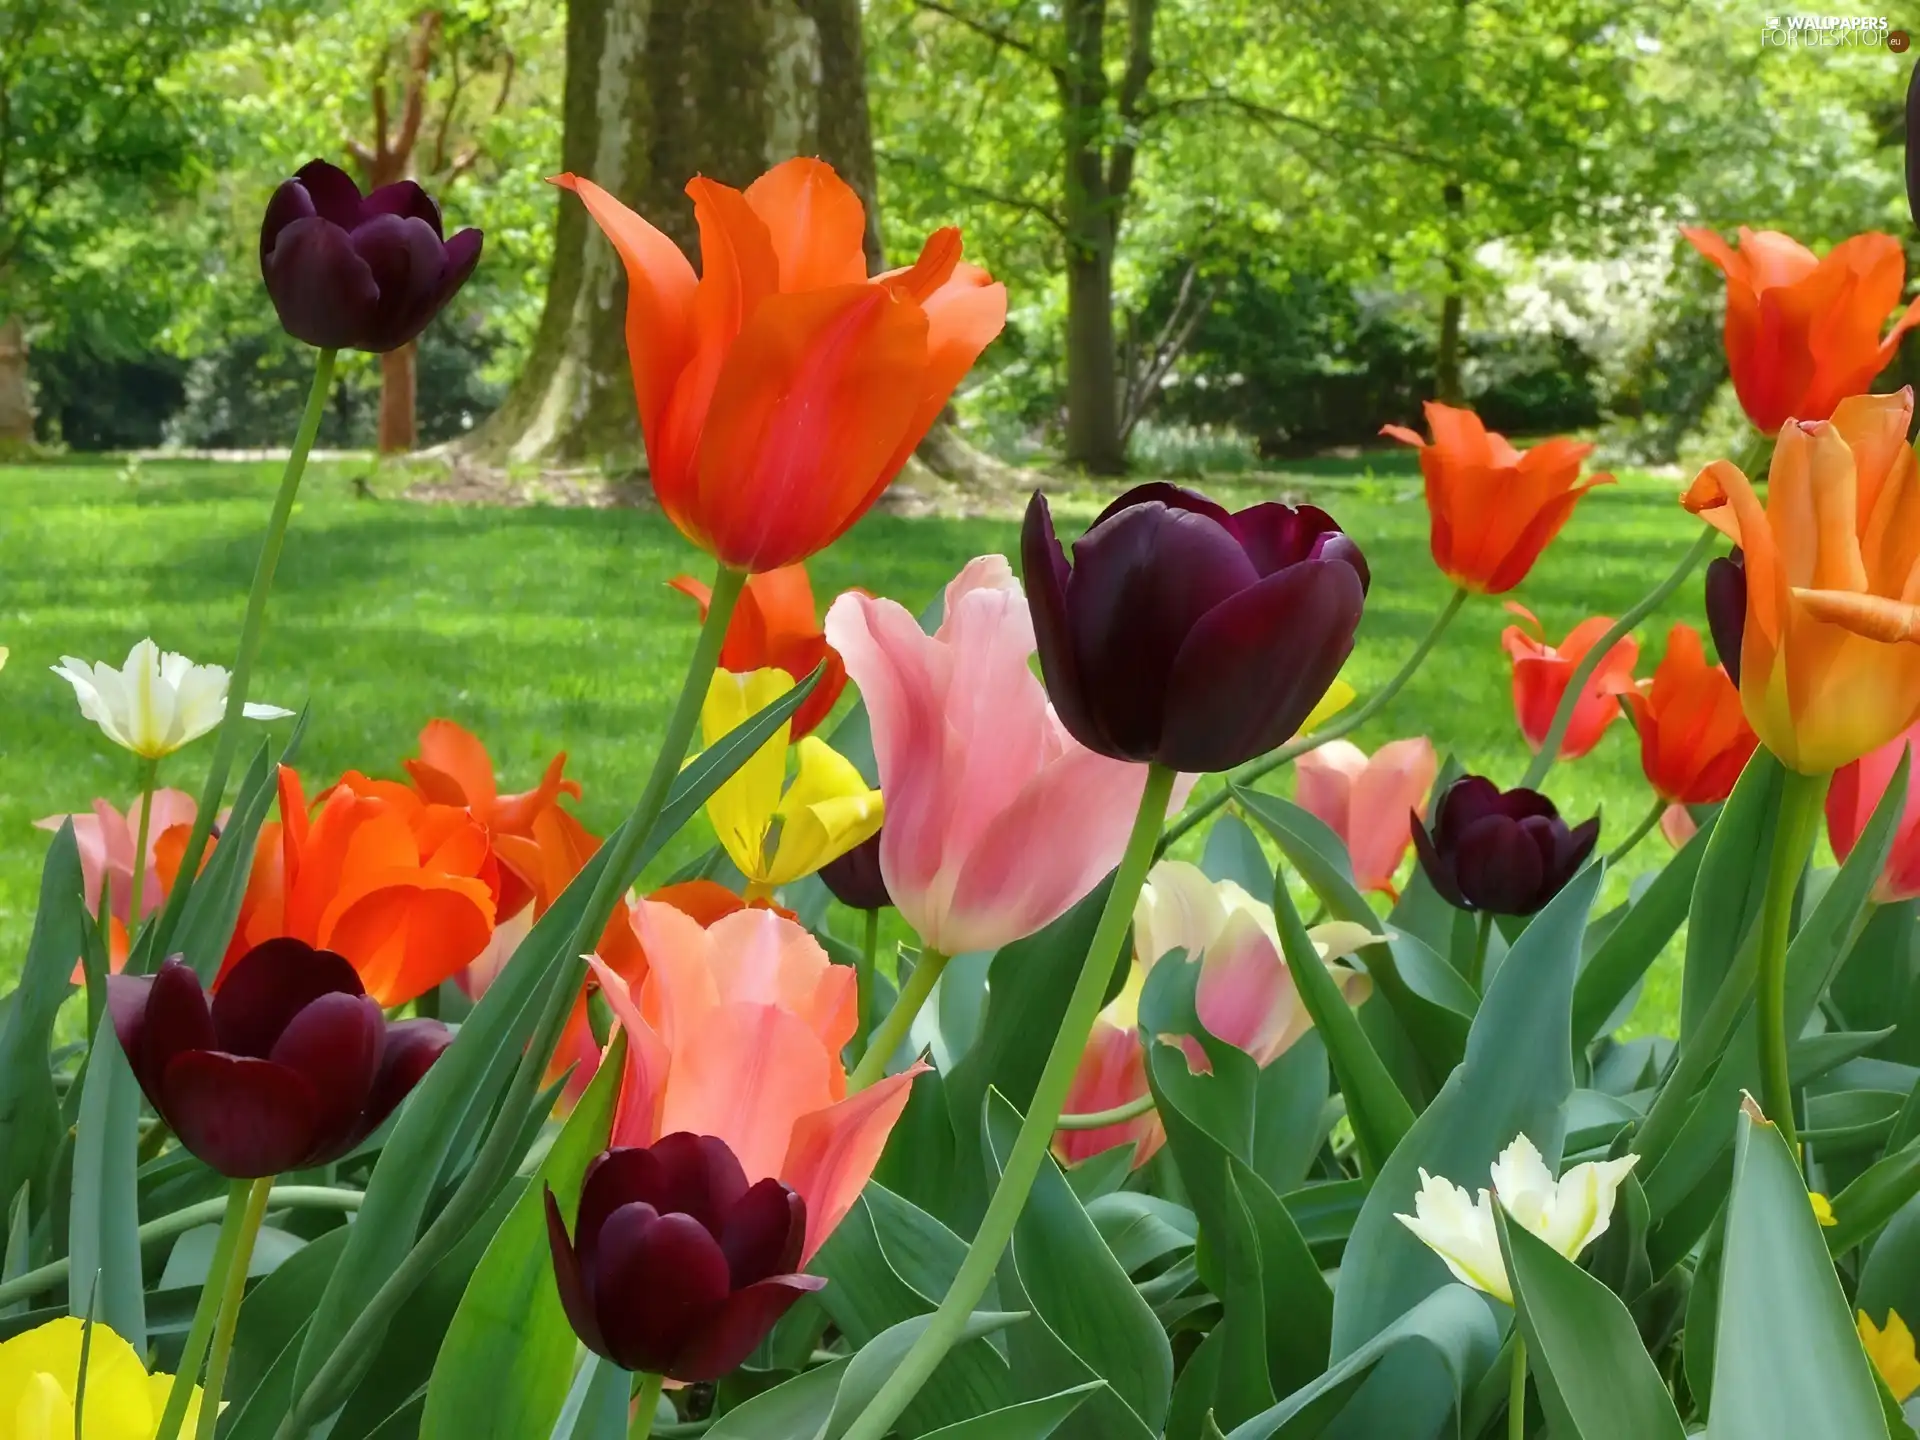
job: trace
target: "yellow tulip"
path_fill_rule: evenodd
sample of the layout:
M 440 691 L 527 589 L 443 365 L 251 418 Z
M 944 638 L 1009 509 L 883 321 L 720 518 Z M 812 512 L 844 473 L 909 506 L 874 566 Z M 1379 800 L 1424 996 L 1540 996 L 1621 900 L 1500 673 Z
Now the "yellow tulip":
M 1820 1192 L 1812 1192 L 1809 1197 L 1816 1219 L 1821 1226 L 1829 1228 L 1837 1226 L 1838 1222 L 1828 1197 Z
M 1920 1358 L 1916 1358 L 1914 1337 L 1896 1310 L 1889 1309 L 1885 1329 L 1877 1328 L 1864 1310 L 1857 1313 L 1859 1334 L 1866 1352 L 1896 1401 L 1903 1403 L 1920 1388 Z
M 1336 678 L 1302 723 L 1300 733 L 1311 734 L 1353 702 L 1357 693 L 1354 687 L 1342 679 Z
M 706 810 L 724 850 L 752 887 L 764 892 L 800 879 L 862 843 L 879 830 L 885 816 L 881 793 L 869 787 L 855 766 L 815 735 L 790 743 L 790 726 L 785 725 L 708 799 Z M 703 741 L 708 747 L 793 687 L 793 677 L 778 669 L 760 669 L 747 674 L 716 671 L 701 713 Z M 796 761 L 794 778 L 787 782 L 787 757 L 791 749 Z
M 74 1407 L 84 1330 L 81 1320 L 64 1316 L 0 1343 L 0 1436 L 7 1440 L 72 1440 L 76 1433 Z M 104 1324 L 94 1324 L 88 1351 L 80 1440 L 154 1440 L 174 1378 L 163 1374 L 148 1375 L 133 1347 Z M 195 1386 L 182 1432 L 190 1435 L 196 1423 L 201 1391 Z

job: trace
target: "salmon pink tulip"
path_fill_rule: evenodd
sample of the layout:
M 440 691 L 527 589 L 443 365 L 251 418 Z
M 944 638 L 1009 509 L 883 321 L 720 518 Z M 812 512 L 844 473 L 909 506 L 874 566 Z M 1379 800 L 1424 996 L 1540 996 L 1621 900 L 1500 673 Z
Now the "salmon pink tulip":
M 356 969 L 368 995 L 383 1008 L 403 1004 L 452 977 L 483 952 L 492 934 L 500 891 L 499 868 L 484 827 L 462 808 L 425 802 L 409 788 L 350 772 L 308 807 L 298 774 L 284 765 L 279 770 L 279 820 L 263 826 L 236 930 L 222 968 L 223 975 L 247 952 L 273 938 L 291 938 L 344 956 Z
M 1893 395 L 1857 395 L 1839 402 L 1830 421 L 1785 425 L 1774 452 L 1764 504 L 1746 475 L 1725 460 L 1706 467 L 1683 497 L 1683 505 L 1731 537 L 1744 553 L 1746 601 L 1739 673 L 1742 707 L 1761 742 L 1787 766 L 1807 776 L 1828 773 L 1892 741 L 1920 716 L 1920 648 L 1908 642 L 1920 637 L 1920 467 L 1907 438 L 1914 403 L 1908 387 Z
M 1504 436 L 1488 430 L 1473 411 L 1428 401 L 1423 409 L 1433 438 L 1429 445 L 1416 431 L 1390 423 L 1380 432 L 1418 448 L 1430 518 L 1430 550 L 1436 566 L 1456 584 L 1476 593 L 1502 594 L 1521 582 L 1571 515 L 1581 496 L 1596 486 L 1612 483 L 1612 475 L 1594 474 L 1580 484 L 1581 465 L 1595 447 L 1563 437 L 1551 439 L 1525 452 L 1515 449 Z
M 1844 862 L 1854 849 L 1872 814 L 1883 797 L 1903 756 L 1912 755 L 1907 797 L 1882 874 L 1875 883 L 1873 899 L 1882 904 L 1920 897 L 1920 776 L 1911 772 L 1920 765 L 1920 723 L 1916 723 L 1891 741 L 1835 772 L 1825 802 L 1829 838 L 1836 857 Z
M 1864 393 L 1892 360 L 1905 331 L 1920 322 L 1920 299 L 1909 305 L 1883 337 L 1882 329 L 1904 292 L 1906 260 L 1900 240 L 1875 231 L 1844 240 L 1821 258 L 1785 233 L 1740 228 L 1735 247 L 1711 230 L 1690 227 L 1681 233 L 1726 276 L 1725 350 L 1735 390 L 1751 422 L 1771 437 L 1789 420 L 1818 421 L 1832 418 L 1840 401 Z
M 1357 885 L 1396 896 L 1395 875 L 1411 843 L 1410 812 L 1424 817 L 1428 795 L 1437 774 L 1438 760 L 1430 739 L 1420 737 L 1389 742 L 1370 758 L 1359 747 L 1337 739 L 1299 756 L 1296 762 L 1296 801 L 1332 829 L 1347 849 Z
M 1512 663 L 1512 688 L 1516 718 L 1530 746 L 1537 751 L 1545 741 L 1575 668 L 1613 624 L 1611 617 L 1593 617 L 1576 626 L 1558 647 L 1547 644 L 1538 619 L 1526 608 L 1510 601 L 1506 609 L 1523 619 L 1525 626 L 1508 626 L 1501 637 Z M 1634 687 L 1633 669 L 1638 657 L 1638 642 L 1630 635 L 1620 639 L 1590 674 L 1561 741 L 1560 758 L 1577 759 L 1591 751 L 1620 712 L 1618 698 Z
M 1146 768 L 1097 755 L 1069 735 L 1030 666 L 1036 639 L 1028 605 L 1005 557 L 994 555 L 971 560 L 947 587 L 943 621 L 931 637 L 899 603 L 857 594 L 842 595 L 829 611 L 826 630 L 865 699 L 888 816 L 881 834 L 880 866 L 892 902 L 927 945 L 947 955 L 996 949 L 1042 928 L 1082 898 L 1118 862 L 1145 786 Z
M 1659 822 L 1660 831 L 1671 847 L 1676 851 L 1684 847 L 1698 832 L 1699 827 L 1687 806 L 1679 804 L 1670 804 L 1662 811 Z
M 740 675 L 764 668 L 782 669 L 796 684 L 824 665 L 819 683 L 795 711 L 790 724 L 794 739 L 810 734 L 830 713 L 846 685 L 846 671 L 840 656 L 827 642 L 816 612 L 813 594 L 804 564 L 795 564 L 749 576 L 740 595 L 721 648 L 718 667 Z M 697 602 L 702 622 L 707 618 L 711 595 L 710 588 L 692 576 L 680 575 L 668 583 Z
M 137 797 L 124 816 L 106 799 L 96 798 L 90 812 L 45 817 L 34 822 L 36 828 L 56 832 L 71 819 L 82 868 L 84 898 L 90 916 L 101 912 L 103 887 L 109 896 L 110 970 L 116 974 L 124 967 L 129 947 L 129 927 L 158 909 L 169 892 L 179 855 L 198 812 L 194 798 L 179 790 L 161 788 L 152 793 L 152 812 L 147 828 L 147 850 L 140 901 L 136 910 L 130 894 L 142 802 Z
M 792 564 L 826 547 L 864 514 L 901 469 L 980 353 L 1005 325 L 1006 294 L 983 269 L 960 262 L 961 233 L 946 228 L 929 237 L 913 267 L 869 278 L 864 253 L 865 213 L 858 195 L 821 160 L 798 158 L 781 163 L 741 192 L 702 176 L 688 183 L 703 252 L 699 276 L 670 238 L 589 180 L 564 174 L 553 182 L 577 193 L 621 257 L 628 278 L 627 341 L 652 486 L 665 513 L 690 541 L 729 565 L 760 573 Z
M 1699 633 L 1689 626 L 1677 623 L 1670 631 L 1667 651 L 1653 678 L 1621 696 L 1639 734 L 1643 771 L 1658 795 L 1672 803 L 1701 804 L 1724 802 L 1759 742 L 1742 711 L 1738 689 L 1722 668 L 1707 663 Z
M 745 909 L 704 926 L 672 905 L 643 900 L 634 908 L 635 923 L 648 959 L 646 980 L 635 986 L 596 958 L 591 965 L 627 1038 L 627 1065 L 610 1140 L 614 1147 L 646 1147 L 677 1131 L 717 1137 L 734 1153 L 749 1184 L 775 1177 L 799 1196 L 806 1206 L 806 1236 L 798 1263 L 809 1259 L 855 1203 L 905 1106 L 918 1065 L 849 1096 L 842 1052 L 858 1026 L 855 970 L 832 964 L 816 939 L 794 920 L 767 910 Z
M 1146 1053 L 1138 1031 L 1138 1007 L 1147 967 L 1132 963 L 1121 993 L 1098 1014 L 1069 1087 L 1063 1113 L 1072 1115 L 1091 1114 L 1117 1109 L 1151 1093 L 1146 1070 Z M 1156 1109 L 1150 1109 L 1124 1122 L 1087 1129 L 1055 1131 L 1052 1150 L 1063 1164 L 1076 1164 L 1122 1145 L 1133 1144 L 1132 1169 L 1143 1167 L 1166 1142 L 1164 1125 Z

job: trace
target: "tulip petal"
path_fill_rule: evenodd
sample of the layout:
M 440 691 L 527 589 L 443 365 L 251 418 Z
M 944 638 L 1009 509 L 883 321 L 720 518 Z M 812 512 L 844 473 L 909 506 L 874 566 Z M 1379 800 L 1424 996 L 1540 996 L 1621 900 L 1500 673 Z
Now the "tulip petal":
M 673 1379 L 688 1383 L 719 1380 L 740 1367 L 781 1318 L 801 1296 L 822 1289 L 828 1281 L 819 1277 L 791 1274 L 765 1279 L 730 1294 L 715 1313 L 683 1343 L 668 1372 Z
M 756 1183 L 734 1202 L 717 1233 L 729 1263 L 731 1282 L 736 1291 L 772 1276 L 789 1273 L 798 1265 L 806 1231 L 804 1200 L 776 1178 L 769 1177 Z
M 1070 1085 L 1063 1114 L 1093 1114 L 1119 1107 L 1149 1093 L 1145 1052 L 1135 1027 L 1113 1025 L 1104 1016 L 1095 1023 Z M 1075 1164 L 1125 1144 L 1135 1146 L 1130 1168 L 1139 1169 L 1165 1144 L 1165 1128 L 1157 1112 L 1151 1111 L 1128 1122 L 1086 1130 L 1058 1130 L 1051 1146 L 1063 1164 Z
M 1220 771 L 1271 750 L 1293 736 L 1350 655 L 1364 600 L 1363 586 L 1353 567 L 1339 560 L 1306 561 L 1265 578 L 1216 605 L 1192 626 L 1167 678 L 1167 709 L 1156 759 L 1186 773 Z
M 828 1107 L 801 1115 L 792 1125 L 791 1138 L 777 1176 L 803 1198 L 807 1223 L 801 1263 L 809 1261 L 859 1198 L 908 1100 L 913 1078 L 931 1067 L 919 1062 L 902 1073 L 888 1077 Z
M 315 1148 L 316 1120 L 321 1102 L 310 1084 L 298 1073 L 269 1061 L 210 1051 L 190 1051 L 174 1057 L 162 1075 L 159 1103 L 163 1115 L 189 1152 L 229 1178 L 259 1178 L 298 1168 Z
M 865 210 L 858 194 L 825 162 L 810 157 L 796 157 L 776 165 L 753 182 L 745 192 L 745 200 L 766 227 L 779 263 L 779 289 L 790 292 L 859 284 L 867 279 Z
M 115 1019 L 123 1050 L 151 1096 L 158 1096 L 165 1071 L 174 1058 L 189 1051 L 218 1049 L 217 1031 L 203 990 L 194 970 L 177 960 L 168 960 L 148 983 L 151 988 L 146 990 L 140 1029 L 130 1048 L 128 1035 Z M 109 980 L 110 1006 L 114 992 L 129 994 L 125 978 Z
M 677 1213 L 690 1215 L 718 1238 L 728 1216 L 750 1189 L 740 1162 L 726 1142 L 711 1135 L 699 1135 L 683 1131 L 665 1135 L 645 1152 L 655 1163 L 642 1189 L 628 1190 L 628 1197 L 647 1200 L 660 1214 Z
M 353 246 L 349 233 L 329 220 L 317 217 L 293 221 L 278 233 L 262 267 L 270 297 L 283 327 L 295 338 L 320 348 L 338 349 L 355 347 L 377 323 L 382 292 L 373 270 Z
M 1022 521 L 1021 570 L 1048 697 L 1066 729 L 1083 744 L 1103 754 L 1114 754 L 1116 742 L 1106 731 L 1100 711 L 1088 703 L 1088 691 L 1080 669 L 1067 608 L 1067 591 L 1072 572 L 1056 534 L 1046 495 L 1036 489 Z
M 222 1048 L 236 1055 L 265 1059 L 294 1016 L 323 996 L 335 993 L 358 997 L 366 993 L 353 966 L 342 955 L 289 938 L 280 938 L 255 947 L 221 978 L 214 995 L 210 1014 Z
M 596 1260 L 588 1275 L 600 1330 L 616 1363 L 630 1370 L 666 1371 L 689 1333 L 706 1323 L 729 1294 L 727 1262 L 715 1238 L 696 1220 L 684 1214 L 659 1215 L 645 1203 L 629 1203 L 612 1212 L 601 1229 Z
M 349 1137 L 362 1113 L 380 1067 L 384 1042 L 384 1016 L 379 1006 L 368 997 L 337 993 L 323 996 L 299 1012 L 281 1033 L 267 1059 L 302 1076 L 312 1088 L 315 1099 L 314 1120 L 315 1144 L 324 1149 Z M 310 1156 L 307 1163 L 325 1163 L 325 1158 Z
M 607 1355 L 606 1342 L 599 1329 L 598 1319 L 588 1295 L 577 1254 L 569 1239 L 556 1197 L 549 1186 L 544 1188 L 547 1231 L 557 1288 L 564 1310 L 573 1329 L 590 1350 L 602 1355 Z
M 674 1037 L 670 1080 L 660 1121 L 663 1131 L 685 1130 L 724 1137 L 751 1181 L 778 1173 L 798 1117 L 832 1103 L 839 1064 L 806 1021 L 773 1004 L 728 1003 L 714 1008 L 699 1035 Z
M 416 1018 L 387 1024 L 379 1069 L 368 1094 L 360 1139 L 371 1133 L 396 1109 L 452 1042 L 452 1030 L 436 1019 Z

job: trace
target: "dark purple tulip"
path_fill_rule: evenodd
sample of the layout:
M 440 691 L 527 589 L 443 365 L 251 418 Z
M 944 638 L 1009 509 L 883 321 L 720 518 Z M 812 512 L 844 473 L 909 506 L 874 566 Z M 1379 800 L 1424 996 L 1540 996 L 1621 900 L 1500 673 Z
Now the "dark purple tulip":
M 1110 505 L 1074 545 L 1071 568 L 1058 540 L 1044 494 L 1033 495 L 1022 536 L 1022 565 L 1046 688 L 1065 729 L 1089 749 L 1124 761 L 1154 761 L 1183 772 L 1224 771 L 1271 750 L 1293 736 L 1336 677 L 1353 646 L 1370 574 L 1359 549 L 1324 511 L 1265 503 L 1232 514 L 1202 495 L 1160 482 L 1133 488 Z
M 1537 912 L 1573 878 L 1595 846 L 1599 830 L 1598 816 L 1570 829 L 1549 798 L 1526 788 L 1502 792 L 1486 778 L 1469 775 L 1454 782 L 1439 800 L 1431 833 L 1415 812 L 1412 819 L 1413 838 L 1424 873 L 1443 898 L 1460 909 L 1525 916 Z
M 1743 552 L 1736 547 L 1729 556 L 1716 558 L 1708 564 L 1705 579 L 1705 607 L 1709 630 L 1722 668 L 1735 685 L 1739 685 L 1741 656 L 1747 604 L 1747 584 Z
M 829 890 L 841 903 L 858 910 L 873 911 L 888 907 L 892 903 L 880 865 L 881 834 L 877 831 L 872 837 L 822 867 L 818 873 Z
M 319 348 L 391 352 L 416 338 L 473 273 L 482 249 L 482 232 L 469 228 L 444 241 L 439 205 L 411 180 L 383 187 L 363 197 L 351 177 L 328 162 L 313 160 L 274 191 L 263 220 L 260 245 L 262 275 L 284 329 L 295 338 Z
M 240 958 L 209 998 L 192 968 L 171 958 L 152 976 L 109 976 L 108 1002 L 117 1037 L 147 1098 L 190 1153 L 229 1178 L 256 1178 L 327 1163 L 351 1151 L 389 1116 L 452 1040 L 446 1026 L 428 1019 L 389 1023 L 347 959 L 287 937 L 267 941 Z
M 774 1178 L 749 1186 L 734 1152 L 721 1139 L 681 1132 L 665 1136 L 649 1148 L 611 1148 L 593 1161 L 585 1174 L 577 1222 L 571 1241 L 551 1188 L 546 1193 L 548 1229 L 558 1289 L 574 1331 L 589 1349 L 629 1371 L 657 1373 L 688 1383 L 718 1379 L 736 1369 L 798 1297 L 827 1283 L 797 1271 L 807 1226 L 804 1199 Z

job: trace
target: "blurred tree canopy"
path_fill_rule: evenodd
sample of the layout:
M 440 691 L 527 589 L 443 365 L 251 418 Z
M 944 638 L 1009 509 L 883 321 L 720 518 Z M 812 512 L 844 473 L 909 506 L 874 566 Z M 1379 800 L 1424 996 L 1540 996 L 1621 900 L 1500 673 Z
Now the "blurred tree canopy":
M 1761 44 L 1761 16 L 1736 0 L 1297 0 L 834 0 L 834 22 L 863 22 L 833 53 L 863 55 L 884 251 L 900 265 L 936 225 L 961 223 L 969 253 L 1009 283 L 1013 317 L 959 404 L 964 433 L 1002 455 L 1118 468 L 1143 435 L 1199 426 L 1265 454 L 1363 442 L 1434 394 L 1464 397 L 1509 430 L 1600 428 L 1627 457 L 1670 459 L 1722 404 L 1716 274 L 1676 239 L 1681 223 L 1782 228 L 1817 248 L 1871 227 L 1906 233 L 1898 170 L 1907 57 L 1867 50 L 1787 50 Z M 540 182 L 562 166 L 569 102 L 567 9 L 542 0 L 0 0 L 0 436 L 6 432 L 7 327 L 28 345 L 41 437 L 78 446 L 281 444 L 306 378 L 307 358 L 279 332 L 257 283 L 256 225 L 271 186 L 315 154 L 340 160 L 367 180 L 408 141 L 403 167 L 439 195 L 451 223 L 483 226 L 488 252 L 474 282 L 422 340 L 411 382 L 422 444 L 463 436 L 498 406 L 535 346 L 553 263 L 559 195 Z M 627 197 L 678 235 L 687 221 L 672 165 L 720 166 L 729 152 L 715 135 L 656 142 Z M 667 116 L 692 103 L 697 74 L 665 32 L 616 80 Z M 327 443 L 372 444 L 380 417 L 381 365 L 355 356 L 322 435 Z M 700 1 L 715 54 L 751 19 L 776 38 L 817 17 L 823 0 Z M 619 26 L 661 0 L 575 0 L 575 21 Z M 852 93 L 821 71 L 821 95 Z M 569 302 L 550 325 L 583 324 Z

